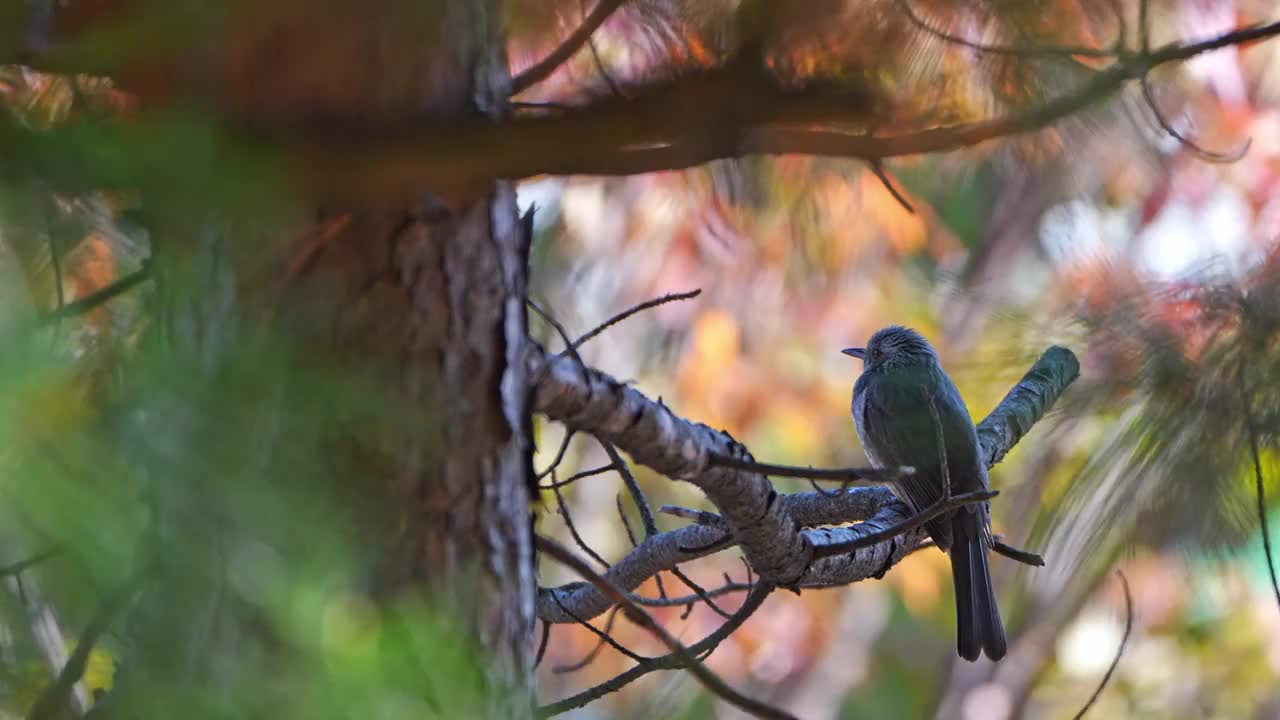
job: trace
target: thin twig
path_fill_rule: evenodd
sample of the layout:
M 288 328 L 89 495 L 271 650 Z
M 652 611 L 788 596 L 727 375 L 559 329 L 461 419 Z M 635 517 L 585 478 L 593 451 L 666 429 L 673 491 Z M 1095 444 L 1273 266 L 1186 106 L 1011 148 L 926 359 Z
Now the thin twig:
M 621 476 L 640 514 L 645 528 L 646 538 L 658 534 L 655 516 L 637 480 L 625 461 L 612 444 L 601 439 L 599 441 L 613 464 Z M 678 565 L 674 565 L 668 570 L 689 588 L 715 612 L 723 617 L 727 618 L 731 615 L 718 606 L 707 591 L 680 569 Z M 661 589 L 661 594 L 665 595 L 665 589 Z M 619 513 L 622 513 L 621 507 L 619 503 Z M 630 536 L 630 527 L 626 528 Z
M 86 670 L 91 651 L 119 612 L 138 591 L 149 574 L 149 566 L 136 571 L 105 598 L 80 635 L 76 647 L 53 682 L 43 690 L 27 715 L 27 720 L 49 720 L 62 717 L 66 707 L 69 695 Z
M 541 620 L 542 632 L 540 641 L 535 656 L 534 668 L 536 669 L 541 663 L 545 655 L 550 636 L 551 623 Z
M 537 549 L 575 570 L 584 578 L 623 609 L 628 618 L 657 637 L 703 685 L 706 689 L 730 704 L 757 717 L 793 720 L 793 716 L 780 709 L 741 694 L 730 686 L 695 657 L 693 653 L 668 632 L 650 615 L 632 601 L 621 591 L 574 554 L 554 541 L 540 535 L 535 535 L 535 544 Z
M 569 485 L 580 479 L 606 473 L 614 469 L 613 465 L 607 465 L 587 470 L 578 472 L 562 481 L 539 485 L 539 489 L 552 489 Z
M 1251 146 L 1252 138 L 1248 138 L 1238 147 L 1231 151 L 1224 153 L 1208 150 L 1177 130 L 1165 115 L 1158 105 L 1148 75 L 1143 75 L 1139 81 L 1143 96 L 1155 119 L 1162 129 L 1182 145 L 1207 162 L 1226 164 L 1233 163 L 1243 158 Z
M 698 510 L 671 505 L 664 505 L 658 511 L 688 520 L 700 525 L 709 525 L 722 528 L 727 526 L 721 515 L 713 512 L 702 510 Z
M 603 636 L 598 639 L 596 644 L 583 658 L 576 662 L 551 668 L 554 674 L 565 674 L 575 672 L 585 667 L 593 661 L 606 644 L 605 638 L 612 632 L 613 625 L 620 609 L 616 606 L 608 612 L 603 630 Z
M 894 468 L 815 468 L 808 466 L 790 466 L 756 462 L 718 455 L 710 455 L 707 462 L 713 466 L 758 473 L 776 477 L 806 478 L 814 480 L 883 485 L 915 472 L 914 468 L 907 466 Z
M 688 605 L 704 599 L 700 594 L 693 594 L 663 598 L 652 598 L 632 593 L 628 597 L 639 605 L 651 607 L 675 607 Z M 730 593 L 750 591 L 754 585 L 748 582 L 736 582 L 732 581 L 718 587 L 705 591 L 706 596 L 719 597 Z
M 1149 0 L 1139 0 L 1138 26 L 1139 42 L 1139 52 L 1144 55 L 1149 54 L 1151 49 L 1150 38 L 1149 7 Z
M 673 653 L 636 666 L 604 682 L 555 703 L 538 708 L 536 715 L 540 718 L 550 717 L 585 705 L 609 693 L 614 692 L 653 671 L 682 668 L 682 659 Z M 688 651 L 701 660 L 705 660 L 719 645 L 722 641 L 738 629 L 761 605 L 774 588 L 764 584 L 758 584 L 749 593 L 742 606 L 734 613 L 733 617 L 696 644 L 689 646 Z
M 575 435 L 575 431 L 567 429 L 554 460 L 551 463 L 548 468 L 536 474 L 536 481 L 540 483 L 542 479 L 556 470 L 564 458 L 571 441 Z
M 1122 585 L 1124 594 L 1126 613 L 1125 629 L 1119 646 L 1111 663 L 1098 686 L 1085 704 L 1075 716 L 1073 720 L 1081 720 L 1092 707 L 1111 678 L 1123 654 L 1132 629 L 1133 617 L 1132 597 L 1127 579 L 1121 570 L 1116 570 Z
M 1117 51 L 1077 46 L 1048 45 L 1023 47 L 980 43 L 952 34 L 929 23 L 915 13 L 907 0 L 897 0 L 897 3 L 912 24 L 920 29 L 945 41 L 984 53 L 1025 57 L 1045 56 L 1058 57 L 1069 57 L 1074 56 L 1100 58 L 1111 58 L 1117 56 Z
M 555 330 L 566 346 L 562 354 L 566 354 L 577 362 L 582 373 L 584 382 L 589 382 L 589 376 L 586 364 L 581 357 L 563 325 L 531 298 L 527 298 L 526 303 Z M 551 367 L 551 363 L 547 363 L 544 367 L 540 376 L 530 383 L 530 387 L 536 387 Z
M 988 501 L 1000 492 L 988 490 L 961 494 L 937 502 L 903 521 L 885 529 L 851 541 L 815 546 L 814 551 L 814 559 L 844 554 L 897 537 L 917 528 L 938 516 L 969 504 Z
M 632 548 L 638 546 L 637 538 L 626 515 L 622 502 L 622 494 L 618 493 L 615 497 L 616 508 L 621 522 L 623 526 L 629 542 Z
M 1238 369 L 1238 386 L 1246 430 L 1248 437 L 1255 478 L 1256 503 L 1262 537 L 1265 558 L 1278 607 L 1280 604 L 1280 585 L 1277 581 L 1277 574 L 1270 537 L 1266 506 L 1264 482 L 1258 446 L 1257 433 L 1251 405 L 1245 386 L 1244 364 L 1242 360 Z
M 595 66 L 600 75 L 603 77 L 607 85 L 614 96 L 623 99 L 627 99 L 626 95 L 615 81 L 604 64 L 593 37 L 588 36 L 587 43 Z M 582 0 L 581 5 L 585 16 L 585 0 Z
M 553 481 L 552 486 L 557 502 L 560 513 L 565 522 L 566 527 L 577 545 L 604 568 L 609 568 L 610 564 L 587 544 L 581 536 L 572 520 L 570 512 L 561 492 L 559 485 L 554 482 L 555 475 L 553 470 Z
M 992 546 L 992 550 L 997 553 L 1018 562 L 1032 566 L 1043 567 L 1045 562 L 1042 556 L 1010 546 L 996 539 Z
M 516 95 L 549 77 L 553 72 L 576 53 L 591 36 L 626 0 L 601 0 L 583 22 L 565 40 L 543 59 L 511 79 L 511 94 Z
M 573 350 L 578 348 L 610 327 L 638 313 L 648 309 L 672 302 L 695 298 L 702 293 L 701 288 L 681 293 L 671 293 L 639 303 L 609 318 L 571 343 Z M 567 348 L 561 355 L 568 353 Z
M 146 280 L 150 277 L 152 265 L 149 259 L 144 261 L 140 269 L 90 294 L 61 306 L 55 310 L 43 316 L 40 321 L 41 325 L 48 325 L 60 320 L 85 314 L 111 300 Z
M 877 159 L 870 162 L 869 164 L 873 173 L 890 194 L 908 213 L 913 214 L 916 212 L 913 206 L 897 188 L 888 175 L 881 161 Z
M 55 556 L 60 553 L 60 549 L 56 547 L 52 547 L 32 556 L 5 566 L 0 566 L 0 578 L 6 577 L 19 574 L 31 567 Z
M 624 655 L 638 662 L 642 662 L 650 658 L 638 654 L 623 645 L 612 638 L 608 630 L 602 631 L 577 615 L 567 608 L 556 595 L 552 594 L 553 601 L 577 624 L 584 627 L 597 637 L 602 644 L 607 644 Z

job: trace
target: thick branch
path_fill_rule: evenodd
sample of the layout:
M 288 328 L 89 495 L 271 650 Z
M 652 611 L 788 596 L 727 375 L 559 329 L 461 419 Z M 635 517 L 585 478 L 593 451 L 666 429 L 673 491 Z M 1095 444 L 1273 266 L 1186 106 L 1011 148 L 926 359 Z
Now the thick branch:
M 298 148 L 307 166 L 333 181 L 349 183 L 351 177 L 404 187 L 480 181 L 495 177 L 519 178 L 545 174 L 633 174 L 686 168 L 725 158 L 764 154 L 796 154 L 847 157 L 875 161 L 892 157 L 950 151 L 1048 127 L 1110 97 L 1131 81 L 1140 79 L 1156 67 L 1223 47 L 1269 38 L 1280 33 L 1280 22 L 1234 31 L 1201 42 L 1166 45 L 1147 54 L 1124 55 L 1068 93 L 999 118 L 891 135 L 874 135 L 864 131 L 877 113 L 875 98 L 857 87 L 843 93 L 782 88 L 773 77 L 743 62 L 688 75 L 666 83 L 630 91 L 628 97 L 603 100 L 586 107 L 540 117 L 516 117 L 498 123 L 426 127 L 421 122 L 398 132 L 381 132 L 376 140 L 342 130 L 325 135 L 309 134 Z
M 1079 376 L 1079 363 L 1071 350 L 1054 345 L 1044 352 L 1034 365 L 977 428 L 982 456 L 988 468 L 999 463 L 1007 453 L 1053 405 L 1061 392 Z

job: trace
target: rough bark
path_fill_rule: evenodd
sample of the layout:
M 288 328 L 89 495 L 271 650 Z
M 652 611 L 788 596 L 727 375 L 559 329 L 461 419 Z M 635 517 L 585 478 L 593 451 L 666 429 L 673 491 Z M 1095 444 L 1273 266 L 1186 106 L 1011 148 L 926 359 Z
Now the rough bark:
M 485 652 L 486 692 L 491 716 L 516 717 L 529 714 L 534 581 L 529 516 L 529 447 L 524 369 L 518 358 L 526 332 L 524 306 L 526 266 L 513 186 L 500 182 L 447 197 L 423 186 L 413 203 L 390 197 L 392 208 L 370 208 L 357 198 L 350 207 L 330 206 L 325 223 L 310 234 L 301 253 L 310 253 L 282 302 L 307 314 L 329 302 L 334 314 L 320 312 L 341 361 L 377 383 L 391 377 L 409 422 L 389 446 L 384 438 L 353 437 L 362 453 L 380 455 L 382 471 L 362 481 L 389 495 L 400 516 L 385 519 L 396 530 L 375 583 L 385 597 L 422 592 L 445 609 Z M 415 10 L 414 2 L 330 3 L 318 19 L 315 5 L 307 2 L 283 35 L 299 43 L 289 62 L 314 66 L 276 68 L 267 77 L 227 83 L 237 94 L 232 103 L 256 113 L 262 104 L 286 114 L 303 105 L 353 123 L 429 115 L 434 118 L 498 113 L 504 104 L 508 79 L 499 3 L 456 0 Z M 262 42 L 279 43 L 280 30 L 258 24 Z M 229 76 L 252 75 L 254 68 L 229 63 Z M 318 47 L 312 31 L 320 32 L 331 48 Z M 296 82 L 299 77 L 322 77 L 314 86 Z M 334 71 L 316 75 L 317 61 Z
M 530 716 L 535 583 L 529 510 L 530 456 L 525 369 L 519 354 L 527 332 L 525 312 L 526 251 L 511 183 L 493 182 L 446 194 L 428 184 L 394 196 L 300 196 L 298 212 L 280 216 L 216 218 L 218 239 L 208 251 L 217 279 L 192 279 L 198 220 L 174 217 L 154 233 L 166 257 L 156 276 L 170 286 L 190 291 L 199 308 L 168 307 L 166 337 L 193 358 L 212 358 L 227 344 L 273 343 L 296 361 L 379 401 L 374 416 L 327 397 L 315 400 L 313 413 L 333 413 L 317 442 L 310 418 L 296 412 L 316 389 L 289 377 L 276 389 L 284 400 L 261 399 L 262 413 L 247 412 L 224 421 L 264 424 L 265 461 L 254 482 L 302 485 L 288 489 L 300 499 L 334 498 L 334 515 L 316 520 L 316 537 L 342 535 L 343 549 L 354 553 L 356 589 L 392 611 L 425 606 L 448 620 L 443 629 L 473 663 L 477 687 L 424 689 L 446 714 L 516 718 Z M 244 122 L 300 127 L 320 117 L 369 132 L 386 123 L 498 114 L 506 102 L 508 74 L 498 0 L 415 3 L 387 0 L 314 3 L 274 0 L 253 7 L 236 3 L 220 38 L 187 76 L 200 78 L 189 89 Z M 250 635 L 269 652 L 285 652 L 269 629 L 248 626 L 224 607 L 222 577 L 190 578 L 190 568 L 162 567 L 128 623 L 154 647 L 183 647 L 191 667 L 140 657 L 126 669 L 118 704 L 126 716 L 146 707 L 148 686 L 173 687 L 213 676 L 192 670 L 217 646 L 232 658 Z M 159 501 L 157 543 L 170 556 L 225 573 L 222 545 L 260 528 L 226 527 L 236 510 L 214 518 L 219 490 L 190 481 L 169 483 L 174 498 Z M 322 473 L 304 479 L 288 453 L 305 447 Z M 188 390 L 217 373 L 195 361 Z M 314 178 L 298 177 L 297 186 L 310 187 Z M 450 707 L 455 692 L 466 708 Z M 175 610 L 208 607 L 207 614 Z

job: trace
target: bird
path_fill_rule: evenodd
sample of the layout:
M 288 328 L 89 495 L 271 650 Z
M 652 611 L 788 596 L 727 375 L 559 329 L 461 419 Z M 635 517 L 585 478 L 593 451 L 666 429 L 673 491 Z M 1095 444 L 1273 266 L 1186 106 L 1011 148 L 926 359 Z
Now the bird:
M 872 467 L 912 466 L 916 471 L 890 482 L 895 495 L 916 513 L 949 496 L 988 490 L 988 473 L 980 452 L 976 429 L 961 395 L 940 365 L 935 351 L 924 337 L 911 328 L 895 325 L 875 331 L 864 348 L 845 348 L 842 353 L 863 360 L 864 367 L 853 388 L 852 411 L 855 430 Z M 1008 645 L 992 585 L 988 559 L 993 542 L 987 502 L 969 504 L 931 520 L 925 526 L 933 542 L 950 557 L 956 602 L 958 655 L 972 662 L 982 653 L 995 662 L 1004 656 Z

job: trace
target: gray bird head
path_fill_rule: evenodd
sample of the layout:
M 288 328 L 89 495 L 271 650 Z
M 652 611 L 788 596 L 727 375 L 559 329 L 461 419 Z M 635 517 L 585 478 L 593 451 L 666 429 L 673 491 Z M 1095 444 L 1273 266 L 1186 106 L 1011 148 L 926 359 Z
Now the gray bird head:
M 865 348 L 848 348 L 841 351 L 845 354 L 864 360 L 866 371 L 881 367 L 892 367 L 918 365 L 926 365 L 937 361 L 936 353 L 925 338 L 912 329 L 897 325 L 885 327 L 872 335 Z

